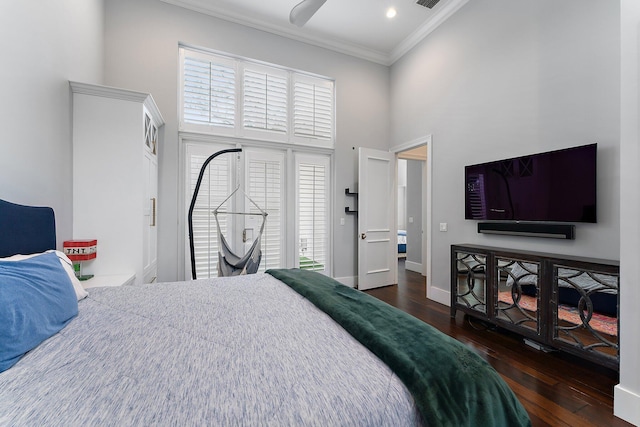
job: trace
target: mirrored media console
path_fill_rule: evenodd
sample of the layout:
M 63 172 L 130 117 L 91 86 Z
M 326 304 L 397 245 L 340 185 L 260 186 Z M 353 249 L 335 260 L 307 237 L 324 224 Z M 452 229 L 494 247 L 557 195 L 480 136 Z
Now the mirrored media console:
M 457 310 L 522 335 L 531 345 L 561 350 L 617 370 L 619 365 L 619 263 L 615 261 L 505 249 L 474 245 L 451 245 L 451 316 L 455 317 Z

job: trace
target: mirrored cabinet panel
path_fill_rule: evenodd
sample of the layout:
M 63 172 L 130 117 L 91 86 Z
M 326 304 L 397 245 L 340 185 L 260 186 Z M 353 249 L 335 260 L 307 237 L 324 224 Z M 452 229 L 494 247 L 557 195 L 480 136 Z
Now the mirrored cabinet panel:
M 619 263 L 615 261 L 497 248 L 467 244 L 451 246 L 451 316 L 456 317 L 458 311 L 522 335 L 528 344 L 545 351 L 560 350 L 592 361 L 613 369 L 619 369 Z
M 605 357 L 617 358 L 619 347 L 618 291 L 619 283 L 619 278 L 617 274 L 589 271 L 558 265 L 554 267 L 554 278 L 555 282 L 553 300 L 553 318 L 554 324 L 553 339 L 560 344 L 573 347 L 577 349 L 601 354 Z
M 466 308 L 486 314 L 487 312 L 487 293 L 486 256 L 482 254 L 469 253 L 465 252 L 455 252 L 456 264 L 455 268 L 456 279 L 455 283 L 456 291 L 456 303 L 462 305 Z
M 528 262 L 521 260 L 499 257 L 495 257 L 496 275 L 496 289 L 497 297 L 495 301 L 495 318 L 503 322 L 522 328 L 527 328 L 538 336 L 540 333 L 540 282 L 538 273 L 540 269 L 539 263 Z

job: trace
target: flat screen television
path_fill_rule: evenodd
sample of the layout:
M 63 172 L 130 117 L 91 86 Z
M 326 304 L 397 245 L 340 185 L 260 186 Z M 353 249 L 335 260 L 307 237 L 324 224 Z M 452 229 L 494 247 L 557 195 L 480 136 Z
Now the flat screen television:
M 465 166 L 465 218 L 479 220 L 573 222 L 597 223 L 596 187 L 597 143 L 581 146 L 473 165 Z

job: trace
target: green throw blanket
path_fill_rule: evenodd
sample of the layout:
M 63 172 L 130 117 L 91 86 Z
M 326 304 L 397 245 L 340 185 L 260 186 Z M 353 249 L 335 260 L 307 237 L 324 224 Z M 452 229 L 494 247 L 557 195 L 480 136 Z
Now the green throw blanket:
M 508 386 L 494 369 L 483 359 L 463 344 L 414 317 L 369 295 L 341 284 L 330 278 L 315 272 L 295 269 L 274 269 L 266 271 L 292 288 L 330 316 L 354 337 L 390 367 L 411 392 L 425 422 L 428 426 L 491 426 L 530 426 L 531 422 L 526 411 Z

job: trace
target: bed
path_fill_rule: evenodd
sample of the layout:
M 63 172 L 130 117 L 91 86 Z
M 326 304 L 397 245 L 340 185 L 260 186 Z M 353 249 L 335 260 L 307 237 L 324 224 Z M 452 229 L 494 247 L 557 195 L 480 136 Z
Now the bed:
M 6 319 L 9 308 L 16 313 L 33 309 L 35 294 L 17 304 L 12 297 L 34 287 L 47 298 L 35 314 L 53 317 L 58 330 L 50 330 L 22 354 L 6 356 L 16 339 L 2 327 L 0 334 L 0 425 L 346 425 L 350 426 L 471 425 L 511 426 L 531 425 L 527 413 L 501 377 L 477 353 L 426 324 L 370 296 L 314 272 L 299 270 L 273 270 L 267 274 L 132 286 L 92 288 L 83 296 L 77 289 L 55 250 L 55 221 L 52 210 L 0 202 L 0 307 Z M 18 252 L 39 254 L 27 259 L 6 260 Z M 39 323 L 27 332 L 39 335 Z
M 398 230 L 397 232 L 397 236 L 398 254 L 401 255 L 405 255 L 406 253 L 406 247 L 407 239 L 406 230 Z

